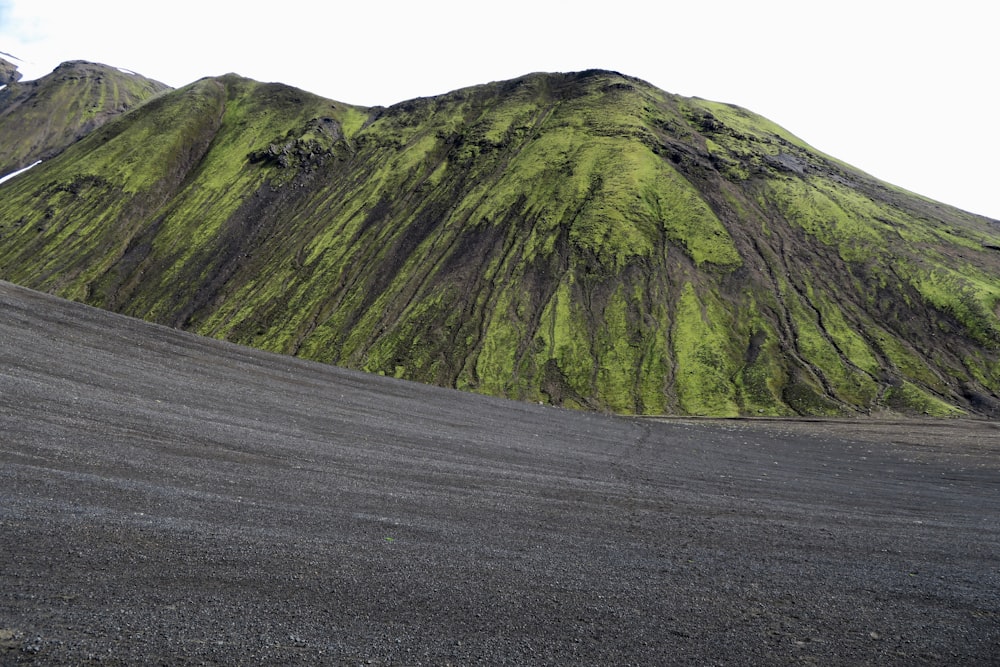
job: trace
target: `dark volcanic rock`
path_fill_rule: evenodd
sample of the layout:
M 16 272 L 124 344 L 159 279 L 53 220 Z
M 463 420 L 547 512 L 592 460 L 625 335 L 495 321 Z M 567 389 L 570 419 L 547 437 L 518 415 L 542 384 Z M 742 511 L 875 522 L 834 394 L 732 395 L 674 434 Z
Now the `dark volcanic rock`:
M 979 413 L 995 418 L 1000 418 L 1000 400 L 976 390 L 973 386 L 966 384 L 962 386 L 963 393 L 969 401 Z

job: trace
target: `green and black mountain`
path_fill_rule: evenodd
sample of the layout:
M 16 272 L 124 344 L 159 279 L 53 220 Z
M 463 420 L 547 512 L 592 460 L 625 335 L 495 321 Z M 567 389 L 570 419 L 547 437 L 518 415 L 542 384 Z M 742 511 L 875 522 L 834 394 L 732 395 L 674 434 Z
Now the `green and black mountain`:
M 116 115 L 123 113 L 169 87 L 161 83 L 108 66 L 82 61 L 65 62 L 50 74 L 37 80 L 23 82 L 15 64 L 0 58 L 0 85 L 7 84 L 0 92 L 0 176 L 52 157 L 91 131 L 99 127 Z
M 998 414 L 1000 391 L 1000 224 L 895 188 L 815 150 L 773 123 L 737 106 L 668 94 L 638 79 L 606 71 L 533 75 L 380 108 L 353 107 L 280 84 L 262 84 L 231 74 L 156 95 L 98 127 L 65 131 L 86 136 L 0 188 L 0 278 L 129 315 L 268 350 L 459 389 L 578 408 L 642 414 L 765 415 L 863 414 L 889 410 L 937 415 Z M 45 121 L 0 96 L 4 152 L 21 140 L 8 127 L 72 124 L 58 106 Z M 78 84 L 52 81 L 53 96 Z

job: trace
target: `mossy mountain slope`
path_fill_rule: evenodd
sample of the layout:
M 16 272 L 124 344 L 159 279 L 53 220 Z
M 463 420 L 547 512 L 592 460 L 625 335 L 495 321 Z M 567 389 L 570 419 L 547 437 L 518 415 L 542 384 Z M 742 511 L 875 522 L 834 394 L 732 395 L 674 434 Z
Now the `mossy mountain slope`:
M 898 190 L 816 151 L 770 122 L 738 107 L 673 95 L 612 71 L 534 75 L 368 110 L 281 86 L 230 76 L 202 80 L 162 95 L 91 133 L 57 157 L 0 187 L 0 278 L 98 306 L 252 346 L 459 389 L 567 406 L 640 414 L 771 415 L 859 413 L 887 410 L 947 415 L 965 412 L 996 414 L 1000 392 L 1000 229 L 998 223 Z
M 170 89 L 166 85 L 113 67 L 82 61 L 70 61 L 62 64 L 48 75 L 37 80 L 21 82 L 17 71 L 6 75 L 10 82 L 0 93 L 0 177 L 55 155 L 80 138 L 115 116 L 135 107 L 156 94 Z

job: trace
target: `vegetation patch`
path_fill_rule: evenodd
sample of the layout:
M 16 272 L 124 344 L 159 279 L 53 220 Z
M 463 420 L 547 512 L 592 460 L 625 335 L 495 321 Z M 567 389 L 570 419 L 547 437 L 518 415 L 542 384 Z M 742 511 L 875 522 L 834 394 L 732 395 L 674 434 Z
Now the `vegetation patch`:
M 718 301 L 709 298 L 703 303 L 692 284 L 687 282 L 680 293 L 673 329 L 674 353 L 678 366 L 676 377 L 678 395 L 682 409 L 689 414 L 725 417 L 738 415 L 739 411 L 732 379 L 739 369 L 732 347 L 733 342 L 729 334 L 732 329 L 731 317 Z
M 888 388 L 885 398 L 886 404 L 895 410 L 906 413 L 914 413 L 937 417 L 957 417 L 966 413 L 962 410 L 956 407 L 908 382 L 904 382 L 900 386 Z

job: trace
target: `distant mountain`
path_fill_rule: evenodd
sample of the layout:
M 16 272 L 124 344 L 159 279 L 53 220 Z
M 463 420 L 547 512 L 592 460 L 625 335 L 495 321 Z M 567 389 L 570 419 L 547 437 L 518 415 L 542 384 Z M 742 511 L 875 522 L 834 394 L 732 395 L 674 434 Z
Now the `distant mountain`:
M 948 415 L 964 412 L 1000 415 L 1000 224 L 895 188 L 809 147 L 768 120 L 735 106 L 668 94 L 640 80 L 610 71 L 537 74 L 373 109 L 344 104 L 279 84 L 261 84 L 235 75 L 204 79 L 150 99 L 81 138 L 55 157 L 0 186 L 0 278 L 123 313 L 235 342 L 374 372 L 489 394 L 620 413 L 733 415 L 848 414 L 893 411 Z M 37 127 L 24 104 L 6 120 Z M 61 128 L 63 112 L 46 120 Z
M 4 86 L 18 81 L 22 78 L 22 74 L 18 70 L 18 66 L 1 57 L 0 58 L 0 86 Z
M 0 58 L 0 84 L 7 84 L 0 94 L 0 177 L 55 155 L 77 140 L 115 116 L 131 109 L 158 93 L 170 89 L 166 85 L 135 74 L 129 74 L 109 66 L 81 61 L 63 63 L 52 73 L 37 80 L 23 82 L 15 64 Z

